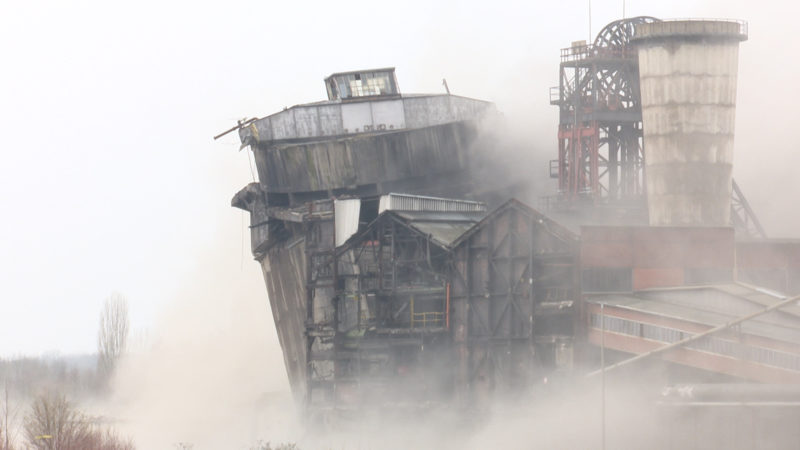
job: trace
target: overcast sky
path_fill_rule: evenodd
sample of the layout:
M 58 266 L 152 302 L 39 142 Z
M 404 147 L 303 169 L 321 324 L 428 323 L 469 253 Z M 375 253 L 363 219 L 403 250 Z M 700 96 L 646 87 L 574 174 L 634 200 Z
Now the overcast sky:
M 453 93 L 494 101 L 512 122 L 525 125 L 532 151 L 551 153 L 555 159 L 557 110 L 548 104 L 548 88 L 557 84 L 559 49 L 589 35 L 589 1 L 407 1 L 396 2 L 134 2 L 62 1 L 3 2 L 0 12 L 0 138 L 3 144 L 0 166 L 0 356 L 53 352 L 70 353 L 94 351 L 99 312 L 104 298 L 116 290 L 129 298 L 134 331 L 153 330 L 163 309 L 182 296 L 204 295 L 191 287 L 200 279 L 214 282 L 220 313 L 218 329 L 237 326 L 230 312 L 243 297 L 264 301 L 264 327 L 273 327 L 259 268 L 249 254 L 249 241 L 243 241 L 243 215 L 229 206 L 231 196 L 252 178 L 246 152 L 238 152 L 238 140 L 233 134 L 217 142 L 210 138 L 243 117 L 263 116 L 295 104 L 324 99 L 323 77 L 337 71 L 395 65 L 402 92 L 442 92 L 441 79 L 446 78 Z M 800 237 L 798 214 L 793 212 L 800 183 L 794 179 L 800 160 L 795 132 L 800 98 L 796 2 L 627 0 L 626 16 L 741 18 L 750 22 L 750 40 L 741 45 L 735 176 L 772 234 Z M 591 1 L 592 33 L 622 15 L 622 1 Z M 547 168 L 536 168 L 531 173 L 545 175 Z

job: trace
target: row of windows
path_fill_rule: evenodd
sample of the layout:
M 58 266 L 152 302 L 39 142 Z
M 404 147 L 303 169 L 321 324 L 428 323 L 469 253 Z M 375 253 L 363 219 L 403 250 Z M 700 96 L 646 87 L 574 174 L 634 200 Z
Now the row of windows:
M 800 355 L 778 351 L 761 347 L 756 347 L 725 339 L 709 336 L 689 343 L 687 347 L 702 351 L 749 361 L 771 366 L 800 371 Z M 693 335 L 691 333 L 671 328 L 652 325 L 611 316 L 604 316 L 605 331 L 638 337 L 667 344 L 676 343 Z M 601 316 L 597 314 L 590 314 L 591 327 L 601 330 Z
M 393 94 L 397 93 L 393 81 L 392 72 L 384 71 L 370 72 L 346 74 L 334 75 L 327 80 L 329 96 L 329 100 L 357 97 Z

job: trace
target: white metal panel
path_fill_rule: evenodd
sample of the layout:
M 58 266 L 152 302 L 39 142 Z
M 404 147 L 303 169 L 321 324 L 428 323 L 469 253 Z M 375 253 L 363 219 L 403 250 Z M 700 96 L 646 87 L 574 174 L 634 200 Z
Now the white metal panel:
M 273 139 L 270 117 L 269 117 L 258 120 L 246 127 L 241 129 L 239 133 L 243 143 L 245 136 L 250 135 L 257 141 L 269 141 Z
M 405 120 L 407 128 L 419 128 L 437 125 L 449 122 L 451 115 L 449 111 L 449 101 L 446 96 L 436 96 L 434 97 L 413 97 L 404 99 L 404 104 Z
M 345 133 L 355 133 L 364 132 L 364 126 L 373 127 L 371 108 L 370 102 L 364 102 L 362 103 L 349 103 L 341 105 L 343 126 Z
M 392 199 L 391 194 L 388 195 L 384 195 L 379 198 L 379 214 L 383 213 L 384 211 L 391 210 L 391 201 Z
M 258 142 L 268 142 L 274 140 L 303 139 L 342 135 L 428 127 L 463 120 L 479 119 L 494 107 L 491 103 L 458 96 L 444 95 L 426 95 L 387 100 L 368 100 L 343 103 L 333 102 L 318 104 L 299 105 L 258 120 L 253 127 L 247 127 L 239 134 L 243 139 L 251 135 Z
M 361 199 L 346 199 L 344 200 L 334 200 L 335 234 L 335 244 L 337 247 L 343 244 L 358 231 L 359 223 Z
M 372 121 L 375 126 L 375 130 L 379 131 L 405 128 L 405 119 L 404 114 L 403 101 L 399 99 L 397 100 L 374 102 L 372 104 Z
M 270 118 L 273 139 L 279 140 L 282 139 L 290 139 L 296 137 L 293 109 L 288 109 L 273 115 Z
M 448 118 L 449 121 L 453 121 L 477 119 L 483 117 L 490 109 L 492 105 L 488 103 L 464 97 L 454 96 L 448 96 L 450 116 Z
M 379 200 L 379 213 L 389 210 L 402 211 L 425 211 L 448 212 L 486 212 L 486 205 L 481 202 L 414 195 L 391 193 L 386 195 L 381 196 Z
M 318 107 L 299 107 L 294 109 L 294 118 L 297 138 L 314 137 L 319 136 L 319 126 Z
M 317 106 L 317 109 L 320 121 L 320 131 L 322 136 L 334 136 L 343 134 L 341 110 L 341 105 L 336 104 L 332 105 Z

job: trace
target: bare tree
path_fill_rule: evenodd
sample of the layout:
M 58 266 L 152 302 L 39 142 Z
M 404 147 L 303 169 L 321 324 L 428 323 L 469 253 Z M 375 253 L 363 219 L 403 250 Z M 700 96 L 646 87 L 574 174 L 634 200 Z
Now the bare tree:
M 133 450 L 133 442 L 121 439 L 110 429 L 104 429 L 95 424 L 92 420 L 79 411 L 61 394 L 45 394 L 36 398 L 33 403 L 29 414 L 25 417 L 24 431 L 29 447 L 39 450 Z
M 115 368 L 119 358 L 124 353 L 129 331 L 129 324 L 127 300 L 120 293 L 113 293 L 104 303 L 100 318 L 98 337 L 98 369 L 102 380 L 106 382 Z
M 70 404 L 63 395 L 46 394 L 36 398 L 32 404 L 30 413 L 25 419 L 24 428 L 25 436 L 30 446 L 36 449 L 48 450 L 80 448 L 77 446 L 86 440 L 89 433 L 88 425 L 81 416 Z
M 3 423 L 0 426 L 3 429 L 0 429 L 0 449 L 5 450 L 10 450 L 13 448 L 11 444 L 9 420 L 10 411 L 8 382 L 7 377 L 4 381 L 4 399 L 2 413 L 2 419 Z

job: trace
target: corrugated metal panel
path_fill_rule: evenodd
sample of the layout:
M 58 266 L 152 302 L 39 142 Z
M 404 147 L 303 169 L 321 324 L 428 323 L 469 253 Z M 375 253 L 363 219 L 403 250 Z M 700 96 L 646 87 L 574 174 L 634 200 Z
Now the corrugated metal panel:
M 721 325 L 745 314 L 759 310 L 763 306 L 752 303 L 747 304 L 746 299 L 724 294 L 725 285 L 718 287 L 708 287 L 692 289 L 659 289 L 632 294 L 589 296 L 586 300 L 590 305 L 603 303 L 611 307 L 648 314 L 657 317 L 673 319 L 693 324 L 700 324 L 710 327 Z M 740 324 L 742 333 L 794 344 L 800 343 L 800 319 L 787 315 L 770 313 Z M 652 317 L 641 321 L 656 320 Z
M 711 336 L 689 343 L 686 347 L 734 358 L 743 359 L 771 366 L 800 371 L 800 355 L 790 353 L 772 349 L 743 344 L 739 341 L 724 339 L 715 336 Z M 638 321 L 606 315 L 601 325 L 600 315 L 595 313 L 590 315 L 591 324 L 593 328 L 598 329 L 602 328 L 610 332 L 638 337 L 667 344 L 675 343 L 688 337 L 692 334 L 677 329 L 655 325 L 642 323 Z
M 361 199 L 346 199 L 344 200 L 334 200 L 334 207 L 335 229 L 335 244 L 337 247 L 343 244 L 353 235 L 358 231 L 359 223 Z
M 379 213 L 389 210 L 400 211 L 427 211 L 450 212 L 486 212 L 486 205 L 480 202 L 413 195 L 405 194 L 391 193 L 387 195 L 381 196 L 379 206 Z

